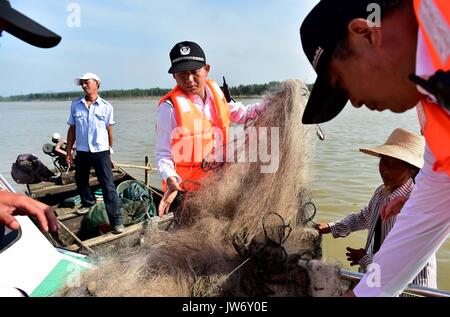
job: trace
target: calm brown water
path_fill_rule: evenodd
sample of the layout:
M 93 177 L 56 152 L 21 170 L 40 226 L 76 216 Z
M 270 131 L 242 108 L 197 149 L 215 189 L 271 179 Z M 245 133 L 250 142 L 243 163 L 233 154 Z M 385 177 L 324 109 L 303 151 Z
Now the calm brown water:
M 360 147 L 373 146 L 382 143 L 395 128 L 400 127 L 407 128 L 417 133 L 419 129 L 414 111 L 399 115 L 390 113 L 372 113 L 367 110 L 357 110 L 348 106 L 338 118 L 321 126 L 327 136 L 325 142 L 317 141 L 316 151 L 311 168 L 313 179 L 313 199 L 318 209 L 317 221 L 326 222 L 340 219 L 352 212 L 358 212 L 369 200 L 375 188 L 381 184 L 378 172 L 378 162 L 376 158 L 357 152 Z M 28 103 L 0 103 L 0 173 L 14 184 L 10 176 L 11 166 L 19 153 L 35 153 L 48 167 L 52 166 L 51 160 L 41 150 L 43 144 L 51 141 L 51 136 L 54 131 L 66 136 L 70 102 L 38 102 Z M 155 141 L 155 116 L 157 100 L 132 100 L 113 102 L 117 124 L 114 129 L 114 158 L 116 162 L 142 165 L 147 154 L 153 160 L 153 152 Z M 324 253 L 328 260 L 341 262 L 344 268 L 351 269 L 345 257 L 345 247 L 364 248 L 366 233 L 360 232 L 343 239 L 334 239 L 326 237 L 324 243 Z M 438 254 L 438 280 L 439 288 L 450 291 L 450 243 L 448 239 Z M 143 179 L 143 171 L 129 171 L 139 178 Z M 151 179 L 153 183 L 159 184 L 159 178 L 154 174 Z M 247 104 L 257 100 L 246 100 Z M 19 191 L 24 189 L 20 186 L 16 186 Z

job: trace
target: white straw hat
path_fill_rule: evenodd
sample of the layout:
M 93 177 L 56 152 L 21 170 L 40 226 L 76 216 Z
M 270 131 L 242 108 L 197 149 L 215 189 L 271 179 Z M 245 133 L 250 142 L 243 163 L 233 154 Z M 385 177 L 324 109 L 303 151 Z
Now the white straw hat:
M 408 163 L 419 168 L 423 168 L 424 162 L 423 157 L 424 153 L 425 143 L 424 137 L 413 133 L 403 128 L 399 128 L 394 130 L 388 139 L 385 144 L 371 148 L 361 148 L 360 151 L 373 156 L 380 157 L 380 155 L 384 155 L 398 159 Z
M 74 79 L 74 83 L 77 85 L 81 85 L 81 81 L 84 80 L 93 79 L 97 81 L 99 83 L 101 82 L 100 78 L 96 74 L 87 72 L 89 73 L 82 74 L 84 75 L 78 77 Z

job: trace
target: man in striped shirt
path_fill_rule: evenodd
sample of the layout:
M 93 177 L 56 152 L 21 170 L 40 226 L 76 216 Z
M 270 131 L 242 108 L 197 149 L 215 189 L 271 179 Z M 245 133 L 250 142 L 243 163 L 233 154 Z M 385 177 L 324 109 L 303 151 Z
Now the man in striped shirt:
M 334 238 L 345 237 L 353 232 L 363 230 L 369 230 L 365 249 L 357 249 L 347 248 L 347 256 L 352 266 L 360 264 L 360 271 L 366 273 L 368 266 L 372 264 L 373 258 L 395 223 L 396 216 L 383 221 L 379 213 L 387 203 L 400 197 L 409 197 L 414 185 L 413 179 L 423 165 L 424 138 L 414 134 L 405 129 L 396 129 L 383 145 L 370 149 L 359 149 L 364 153 L 375 156 L 380 157 L 380 173 L 384 184 L 377 188 L 371 200 L 359 213 L 354 213 L 342 220 L 326 224 L 317 224 L 316 228 L 323 234 L 331 233 Z M 411 283 L 431 288 L 437 288 L 436 265 L 436 259 L 434 254 L 424 268 Z

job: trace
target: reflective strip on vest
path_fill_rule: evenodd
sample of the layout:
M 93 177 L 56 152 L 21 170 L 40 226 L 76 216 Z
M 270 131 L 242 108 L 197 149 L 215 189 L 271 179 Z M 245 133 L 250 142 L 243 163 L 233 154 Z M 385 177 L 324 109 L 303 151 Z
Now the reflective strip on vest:
M 186 98 L 180 97 L 176 97 L 176 99 L 178 103 L 181 110 L 181 112 L 186 113 L 193 111 L 191 108 L 190 104 Z
M 425 43 L 429 52 L 435 71 L 440 70 L 448 71 L 450 68 L 450 0 L 414 0 L 414 6 L 419 25 L 425 39 Z M 443 107 L 432 102 L 428 98 L 424 98 L 417 107 L 417 111 L 423 134 L 430 149 L 436 159 L 433 169 L 436 172 L 446 172 L 450 177 L 450 114 Z
M 424 109 L 424 106 L 422 102 L 420 102 L 416 107 L 417 112 L 419 120 L 420 126 L 423 127 L 426 125 L 426 117 Z
M 417 109 L 423 133 L 426 139 L 427 143 L 436 159 L 436 161 L 433 167 L 433 171 L 438 172 L 446 172 L 450 177 L 450 116 L 443 107 L 433 103 L 425 101 L 422 101 L 422 106 L 418 106 Z
M 449 14 L 450 8 L 450 0 L 415 0 L 414 4 L 417 17 L 431 55 L 433 63 L 436 68 L 448 68 L 450 65 L 450 18 Z

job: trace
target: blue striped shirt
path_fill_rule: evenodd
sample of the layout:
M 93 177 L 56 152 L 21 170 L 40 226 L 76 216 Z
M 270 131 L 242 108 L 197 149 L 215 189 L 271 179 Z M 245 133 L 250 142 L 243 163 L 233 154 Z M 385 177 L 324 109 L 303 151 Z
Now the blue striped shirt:
M 386 190 L 384 185 L 380 186 L 375 192 L 367 206 L 362 209 L 359 213 L 353 213 L 342 220 L 337 222 L 329 223 L 332 235 L 335 238 L 348 236 L 352 232 L 363 230 L 369 230 L 365 248 L 366 254 L 360 261 L 360 271 L 366 272 L 368 266 L 372 263 L 374 254 L 373 253 L 374 239 L 376 222 L 377 222 L 381 208 L 388 202 L 398 197 L 402 196 L 409 197 L 414 185 L 412 179 L 410 179 L 390 194 Z M 434 254 L 433 256 L 416 278 L 411 283 L 431 288 L 437 288 L 436 258 Z M 382 222 L 381 229 L 381 245 L 389 233 L 393 227 L 397 217 L 392 217 L 388 220 Z
M 76 145 L 77 151 L 90 152 L 96 153 L 99 152 L 108 151 L 110 146 L 107 129 L 115 123 L 113 119 L 113 108 L 111 104 L 99 96 L 88 108 L 85 96 L 72 101 L 70 115 L 67 123 L 71 126 L 76 126 Z

